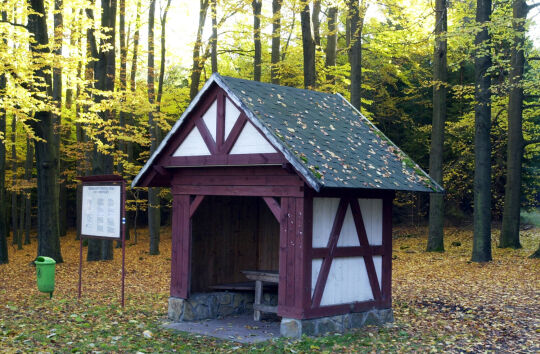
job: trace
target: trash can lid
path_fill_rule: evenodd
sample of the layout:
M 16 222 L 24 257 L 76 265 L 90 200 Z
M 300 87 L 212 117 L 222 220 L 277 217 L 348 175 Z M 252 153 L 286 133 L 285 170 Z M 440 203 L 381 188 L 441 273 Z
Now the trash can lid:
M 34 263 L 37 264 L 56 264 L 56 262 L 53 258 L 42 256 L 38 256 L 40 257 L 37 257 Z

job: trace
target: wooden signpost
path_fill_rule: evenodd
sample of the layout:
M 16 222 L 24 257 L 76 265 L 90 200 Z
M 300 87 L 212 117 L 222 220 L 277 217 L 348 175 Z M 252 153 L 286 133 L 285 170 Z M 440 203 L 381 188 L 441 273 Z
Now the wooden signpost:
M 81 298 L 82 288 L 82 260 L 83 238 L 93 238 L 113 240 L 121 240 L 122 244 L 122 266 L 121 289 L 121 303 L 124 308 L 125 267 L 125 181 L 121 176 L 115 175 L 97 175 L 77 178 L 82 181 L 82 190 L 81 219 L 78 221 L 80 229 L 79 276 L 78 291 L 78 297 Z

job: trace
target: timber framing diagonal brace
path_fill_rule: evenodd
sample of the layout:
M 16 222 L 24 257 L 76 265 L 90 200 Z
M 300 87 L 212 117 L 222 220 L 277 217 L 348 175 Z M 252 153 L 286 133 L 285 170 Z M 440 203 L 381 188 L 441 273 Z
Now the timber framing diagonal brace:
M 324 250 L 324 254 L 322 263 L 313 293 L 312 304 L 312 308 L 320 307 L 323 294 L 327 283 L 330 270 L 333 260 L 339 252 L 339 250 L 350 249 L 358 252 L 358 256 L 362 256 L 365 264 L 366 270 L 375 302 L 382 302 L 382 295 L 373 259 L 373 251 L 368 239 L 363 220 L 360 206 L 357 199 L 348 197 L 346 198 L 341 198 L 336 213 L 326 249 L 322 248 L 317 250 Z M 360 247 L 337 247 L 337 245 L 344 222 L 346 213 L 349 206 L 350 205 Z

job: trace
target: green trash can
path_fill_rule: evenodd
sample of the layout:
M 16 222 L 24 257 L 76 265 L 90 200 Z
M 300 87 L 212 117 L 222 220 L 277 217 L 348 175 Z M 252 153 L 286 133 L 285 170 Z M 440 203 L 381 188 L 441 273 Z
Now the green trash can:
M 51 298 L 54 290 L 55 284 L 55 267 L 56 261 L 49 257 L 39 256 L 35 261 L 36 266 L 37 278 L 37 283 L 39 291 L 49 293 Z

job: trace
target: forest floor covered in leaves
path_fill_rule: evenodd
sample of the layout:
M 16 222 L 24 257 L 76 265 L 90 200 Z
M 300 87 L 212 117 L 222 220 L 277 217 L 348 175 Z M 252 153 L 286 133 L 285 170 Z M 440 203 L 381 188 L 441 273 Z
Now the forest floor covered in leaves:
M 475 352 L 484 351 L 507 352 L 540 352 L 540 261 L 527 258 L 540 243 L 540 227 L 522 231 L 523 250 L 502 250 L 497 248 L 498 230 L 493 235 L 493 261 L 485 264 L 471 264 L 472 230 L 452 228 L 446 230 L 445 253 L 425 253 L 427 228 L 398 227 L 394 230 L 393 301 L 395 323 L 382 327 L 367 327 L 348 334 L 298 340 L 281 339 L 255 345 L 242 344 L 169 331 L 160 327 L 166 320 L 170 267 L 170 229 L 162 232 L 161 255 L 148 256 L 148 238 L 144 233 L 136 246 L 128 240 L 126 250 L 126 307 L 120 307 L 121 249 L 115 249 L 115 261 L 83 263 L 83 298 L 77 301 L 79 243 L 71 233 L 62 239 L 62 252 L 65 262 L 57 266 L 55 294 L 52 299 L 37 290 L 35 270 L 31 263 L 35 257 L 36 241 L 20 250 L 10 247 L 10 264 L 0 266 L 0 352 L 27 352 L 32 351 L 79 352 L 266 351 L 312 352 L 431 351 Z

